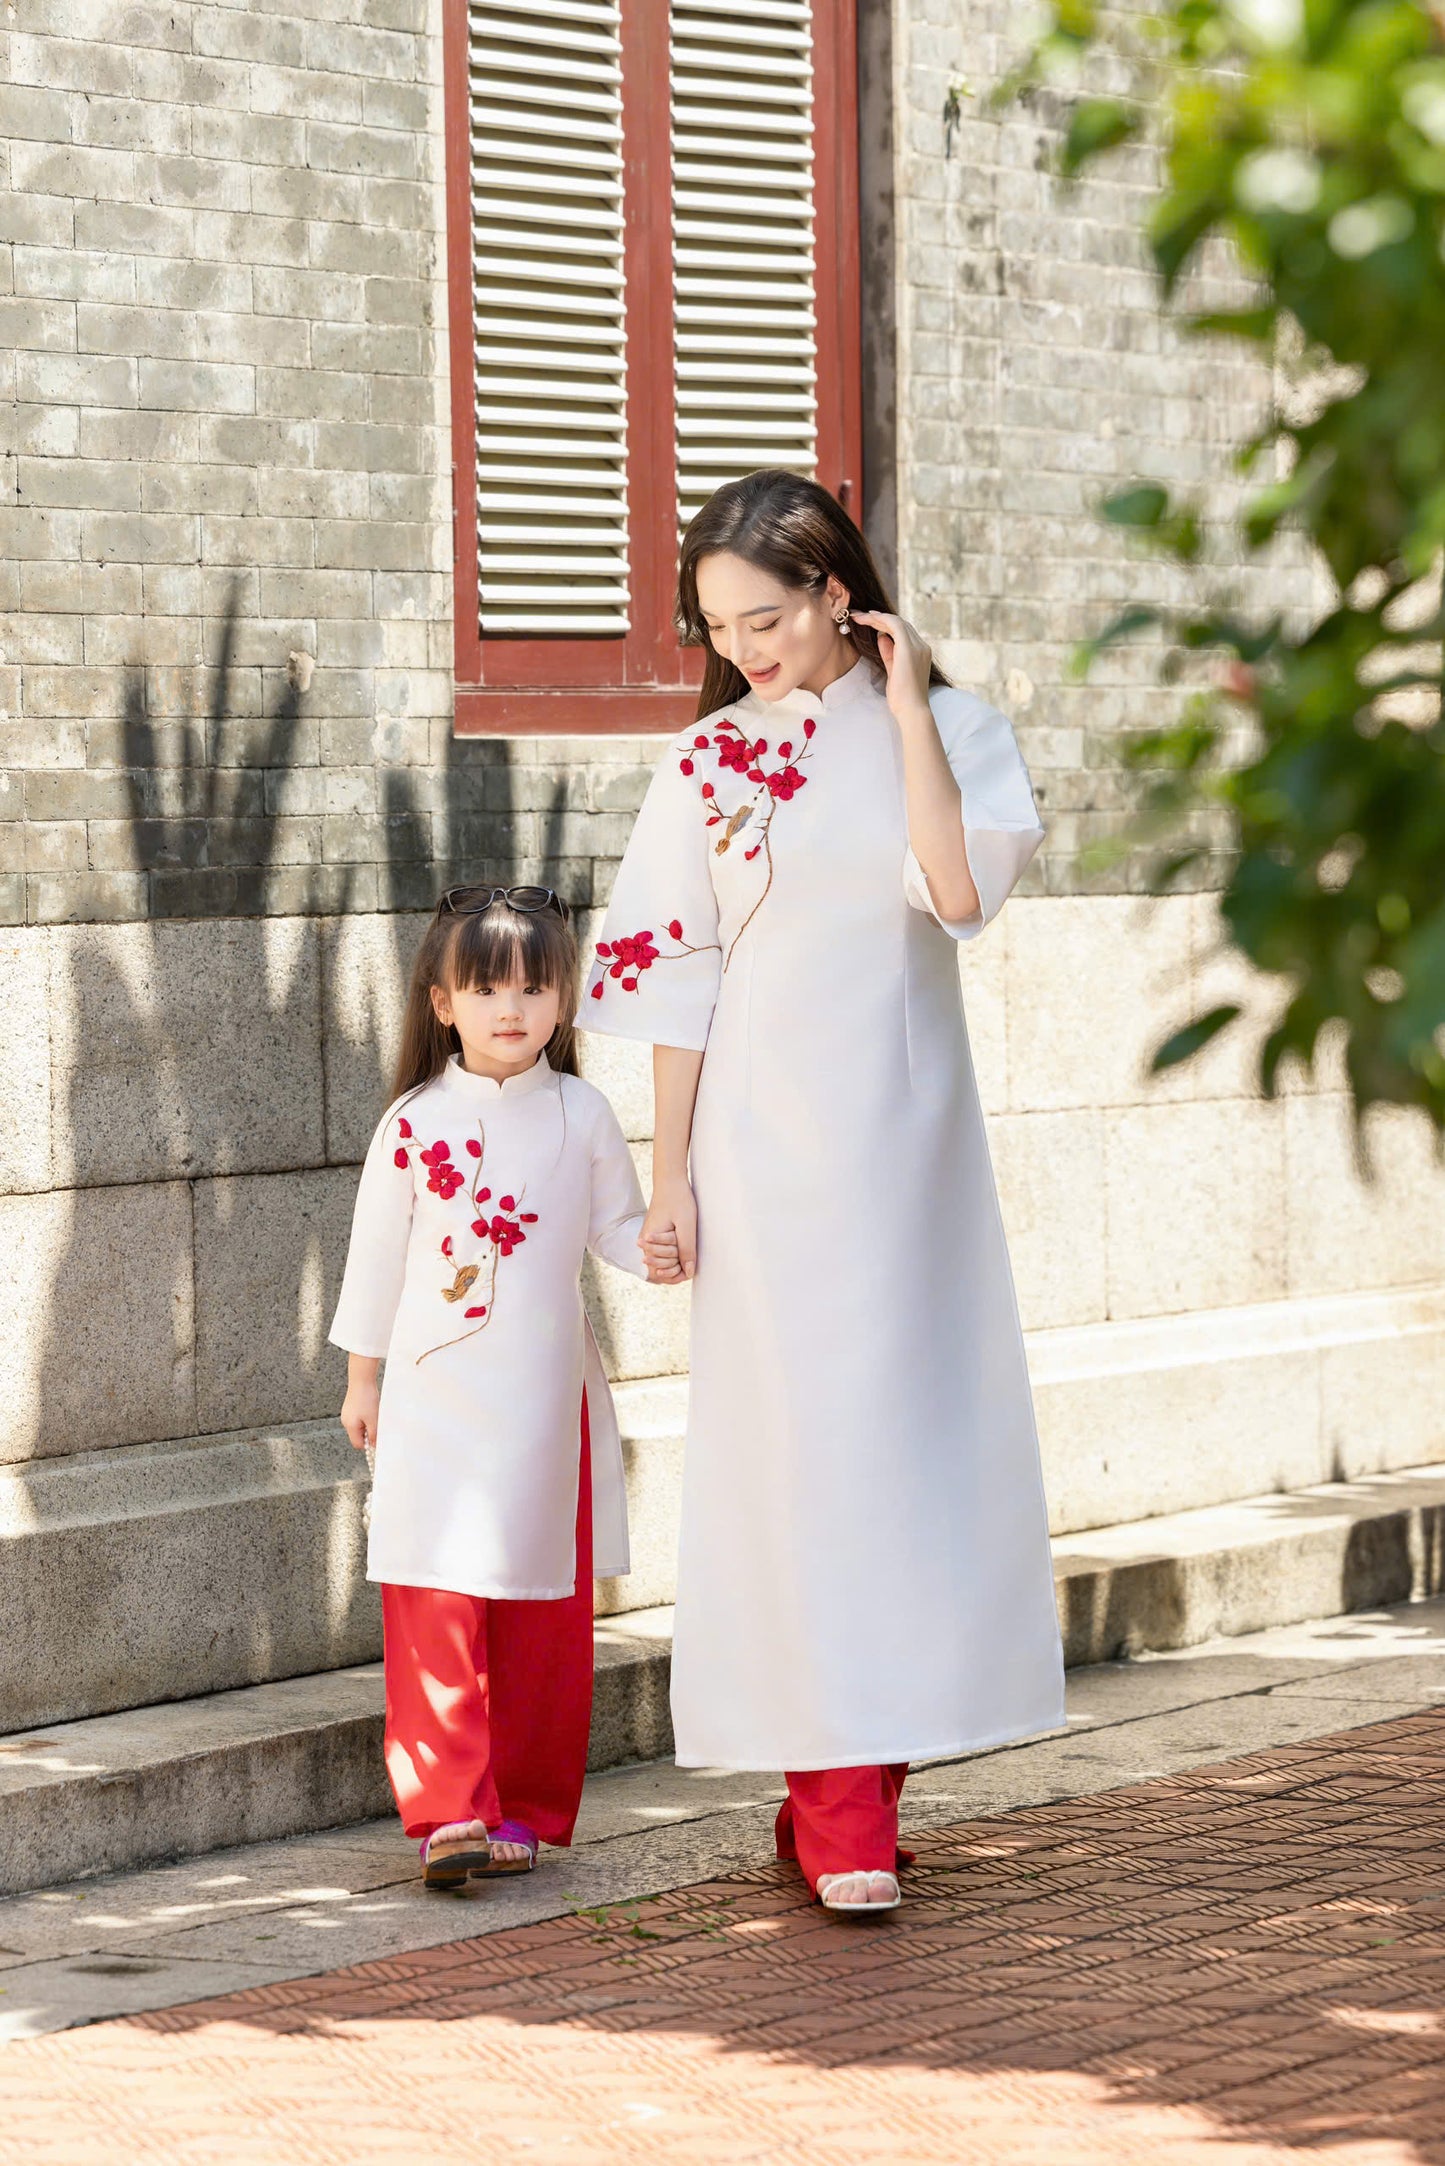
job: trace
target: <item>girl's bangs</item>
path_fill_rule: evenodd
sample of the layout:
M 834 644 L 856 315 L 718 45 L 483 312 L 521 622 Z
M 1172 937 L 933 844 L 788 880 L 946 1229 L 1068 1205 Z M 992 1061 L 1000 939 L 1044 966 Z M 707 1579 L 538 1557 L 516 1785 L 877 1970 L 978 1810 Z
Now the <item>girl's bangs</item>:
M 524 913 L 496 906 L 483 913 L 459 914 L 447 958 L 447 974 L 455 991 L 469 991 L 519 980 L 549 988 L 567 983 L 572 939 L 567 927 L 553 909 Z

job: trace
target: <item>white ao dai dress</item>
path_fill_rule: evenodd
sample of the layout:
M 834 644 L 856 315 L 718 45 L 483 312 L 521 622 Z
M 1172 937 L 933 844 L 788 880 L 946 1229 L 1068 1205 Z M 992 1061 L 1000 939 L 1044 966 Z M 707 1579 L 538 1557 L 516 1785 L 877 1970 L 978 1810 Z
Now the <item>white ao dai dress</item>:
M 630 1152 L 608 1100 L 589 1082 L 553 1071 L 543 1055 L 532 1069 L 499 1083 L 471 1073 L 454 1057 L 440 1077 L 391 1106 L 379 1126 L 363 1166 L 344 1281 L 329 1337 L 348 1351 L 385 1358 L 366 1571 L 372 1580 L 506 1599 L 550 1599 L 573 1594 L 582 1395 L 587 1392 L 592 1473 L 594 1573 L 608 1577 L 628 1571 L 628 1533 L 620 1440 L 609 1388 L 582 1304 L 578 1276 L 587 1249 L 636 1276 L 646 1276 L 637 1242 L 643 1202 Z
M 1055 1727 L 1062 1721 L 1062 1667 L 1037 1442 L 1019 1321 L 963 1016 L 955 947 L 991 922 L 1043 836 L 1026 773 L 1007 720 L 968 692 L 938 688 L 931 702 L 961 796 L 965 844 L 982 909 L 967 923 L 942 923 L 907 838 L 901 743 L 876 670 L 862 661 L 819 696 L 747 697 L 683 732 L 663 754 L 622 862 L 580 1021 L 590 1029 L 705 1051 L 691 1147 L 699 1227 L 673 1674 L 674 1727 L 680 1764 L 804 1770 L 892 1763 L 954 1753 Z

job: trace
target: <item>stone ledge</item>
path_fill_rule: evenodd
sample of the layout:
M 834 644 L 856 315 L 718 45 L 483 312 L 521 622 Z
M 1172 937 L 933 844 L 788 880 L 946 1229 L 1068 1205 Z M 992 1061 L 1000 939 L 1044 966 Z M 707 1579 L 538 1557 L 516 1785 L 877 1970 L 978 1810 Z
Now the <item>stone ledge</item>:
M 1265 1489 L 1294 1493 L 1316 1483 L 1355 1481 L 1445 1458 L 1445 1282 L 1051 1329 L 1026 1335 L 1053 1531 L 1063 1536 L 1122 1522 L 1143 1510 L 1174 1514 L 1212 1508 Z
M 379 1597 L 364 1577 L 366 1469 L 333 1419 L 86 1452 L 0 1469 L 0 1733 L 374 1661 L 381 1647 Z M 686 1391 L 683 1381 L 664 1379 L 617 1388 L 633 1535 L 633 1573 L 598 1585 L 598 1612 L 612 1615 L 672 1600 Z
M 0 1745 L 0 1806 L 7 1836 L 0 1857 L 0 1894 L 50 1885 L 139 1863 L 376 1817 L 391 1809 L 381 1755 L 383 1695 L 381 1667 L 372 1663 L 58 1726 Z M 663 1756 L 672 1746 L 667 1694 L 670 1659 L 670 1612 L 662 1610 L 597 1628 L 597 1672 L 589 1767 L 600 1768 Z
M 60 1726 L 0 1744 L 0 1806 L 8 1838 L 0 1860 L 0 1893 L 52 1884 L 125 1866 L 366 1819 L 390 1810 L 380 1753 L 382 1694 L 380 1667 L 368 1664 Z M 1190 1646 L 1221 1636 L 1427 1597 L 1445 1586 L 1445 1465 L 1113 1527 L 1055 1543 L 1056 1583 L 1069 1665 Z M 668 1699 L 671 1611 L 660 1607 L 597 1623 L 597 1675 L 590 1766 L 604 1768 L 666 1755 L 672 1747 Z
M 1445 1589 L 1445 1465 L 1431 1465 L 1140 1521 L 1055 1540 L 1055 1575 L 1067 1663 L 1074 1665 L 1190 1646 L 1208 1639 L 1433 1596 Z
M 365 1469 L 333 1421 L 96 1451 L 9 1469 L 0 1481 L 0 1730 L 58 1722 L 372 1660 L 380 1649 L 379 1598 L 363 1577 Z

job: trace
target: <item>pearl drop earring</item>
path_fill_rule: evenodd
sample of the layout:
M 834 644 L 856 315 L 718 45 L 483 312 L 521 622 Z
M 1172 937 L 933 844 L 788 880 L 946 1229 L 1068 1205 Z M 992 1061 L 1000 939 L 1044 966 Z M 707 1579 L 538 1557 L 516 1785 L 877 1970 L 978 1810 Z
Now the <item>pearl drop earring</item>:
M 839 631 L 846 634 L 850 627 L 850 612 L 845 608 L 842 613 L 836 616 L 834 621 Z

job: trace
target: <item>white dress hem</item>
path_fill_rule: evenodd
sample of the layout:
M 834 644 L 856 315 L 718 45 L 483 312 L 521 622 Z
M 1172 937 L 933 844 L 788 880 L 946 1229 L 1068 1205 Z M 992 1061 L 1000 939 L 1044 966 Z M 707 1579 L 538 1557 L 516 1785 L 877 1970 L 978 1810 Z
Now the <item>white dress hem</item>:
M 408 1570 L 395 1572 L 368 1568 L 366 1576 L 371 1583 L 408 1586 L 464 1595 L 478 1599 L 501 1600 L 559 1600 L 573 1597 L 577 1586 L 543 1587 L 508 1586 L 495 1583 L 460 1585 L 453 1578 L 445 1580 Z
M 788 1759 L 787 1766 L 793 1773 L 830 1772 L 844 1765 L 870 1767 L 940 1761 L 984 1752 L 1008 1745 L 1063 1733 L 1066 1727 L 1065 1711 L 1061 1704 L 1051 1720 L 1010 1727 L 984 1735 L 940 1745 L 851 1750 L 846 1763 L 837 1757 Z M 680 1751 L 674 1754 L 674 1764 L 680 1768 L 714 1768 L 729 1772 L 758 1772 L 777 1768 L 782 1764 L 773 1753 L 739 1758 L 705 1758 L 690 1756 Z

